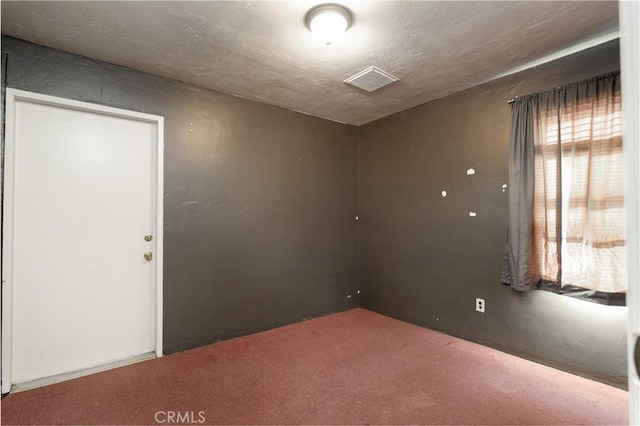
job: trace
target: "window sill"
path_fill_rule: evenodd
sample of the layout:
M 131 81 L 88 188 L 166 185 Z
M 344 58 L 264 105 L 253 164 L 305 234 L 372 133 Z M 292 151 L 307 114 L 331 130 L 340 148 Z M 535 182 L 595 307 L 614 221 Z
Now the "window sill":
M 596 291 L 570 285 L 565 285 L 563 288 L 559 283 L 542 280 L 539 284 L 539 290 L 548 291 L 553 293 L 578 299 L 609 306 L 626 306 L 626 293 L 609 293 Z

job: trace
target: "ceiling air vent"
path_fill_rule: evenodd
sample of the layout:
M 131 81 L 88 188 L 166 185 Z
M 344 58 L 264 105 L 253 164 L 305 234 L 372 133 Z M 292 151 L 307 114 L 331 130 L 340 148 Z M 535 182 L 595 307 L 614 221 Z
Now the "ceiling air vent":
M 350 77 L 343 82 L 349 84 L 371 93 L 372 92 L 399 80 L 396 77 L 374 66 L 372 66 Z

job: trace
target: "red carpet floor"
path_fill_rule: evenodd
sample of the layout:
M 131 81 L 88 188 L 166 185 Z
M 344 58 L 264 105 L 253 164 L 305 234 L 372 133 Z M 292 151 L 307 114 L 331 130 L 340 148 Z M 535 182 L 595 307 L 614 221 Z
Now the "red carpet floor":
M 2 400 L 2 424 L 157 424 L 156 420 L 167 423 L 166 411 L 180 412 L 180 423 L 235 424 L 628 424 L 628 397 L 625 391 L 559 371 L 468 342 L 360 309 L 344 312 L 224 342 L 33 390 L 11 394 Z

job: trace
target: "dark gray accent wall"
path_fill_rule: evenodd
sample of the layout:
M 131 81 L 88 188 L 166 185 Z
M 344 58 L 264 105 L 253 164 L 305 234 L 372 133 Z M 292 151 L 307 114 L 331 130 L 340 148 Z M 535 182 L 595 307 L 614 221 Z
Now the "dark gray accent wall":
M 164 283 L 164 351 L 172 352 L 353 307 L 357 304 L 358 275 L 357 254 L 357 128 L 222 94 L 3 36 L 1 52 L 9 54 L 8 87 L 165 116 Z
M 510 108 L 507 101 L 516 95 L 523 95 L 619 69 L 618 43 L 612 42 L 542 66 L 476 87 L 360 127 L 359 132 L 360 169 L 360 221 L 362 302 L 364 307 L 384 314 L 490 346 L 565 370 L 620 386 L 626 383 L 626 308 L 603 306 L 541 291 L 518 293 L 499 283 L 506 235 L 507 215 L 507 193 L 502 192 L 502 184 L 507 182 Z M 475 313 L 475 297 L 486 299 L 486 314 Z M 470 167 L 476 170 L 475 176 L 465 174 Z M 469 211 L 478 213 L 476 217 L 469 217 Z M 448 194 L 445 199 L 440 194 L 444 189 Z

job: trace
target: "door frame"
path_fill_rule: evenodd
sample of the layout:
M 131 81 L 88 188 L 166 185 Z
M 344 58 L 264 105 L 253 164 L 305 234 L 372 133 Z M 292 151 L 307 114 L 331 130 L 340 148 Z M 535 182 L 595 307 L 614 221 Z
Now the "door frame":
M 162 357 L 163 317 L 163 185 L 164 118 L 160 116 L 126 110 L 15 89 L 6 88 L 6 119 L 3 185 L 4 183 L 2 237 L 2 319 L 1 354 L 2 360 L 1 377 L 2 383 L 1 390 L 3 394 L 9 392 L 12 386 L 12 358 L 13 280 L 13 241 L 15 149 L 16 140 L 16 106 L 18 101 L 23 101 L 81 111 L 151 123 L 156 125 L 156 141 L 152 150 L 155 162 L 155 175 L 152 179 L 156 189 L 152 195 L 155 199 L 155 221 L 153 228 L 156 244 L 154 256 L 155 264 L 153 276 L 155 283 L 155 357 Z
M 640 424 L 640 373 L 635 362 L 635 347 L 640 337 L 640 173 L 638 169 L 640 162 L 640 125 L 637 120 L 640 113 L 640 85 L 637 77 L 640 72 L 640 61 L 638 52 L 640 48 L 640 4 L 636 1 L 619 1 L 619 8 L 621 73 L 622 93 L 622 110 L 624 118 L 632 118 L 623 120 L 624 131 L 625 181 L 625 197 L 627 221 L 628 281 L 627 300 L 628 312 L 627 335 L 629 408 L 629 424 Z

